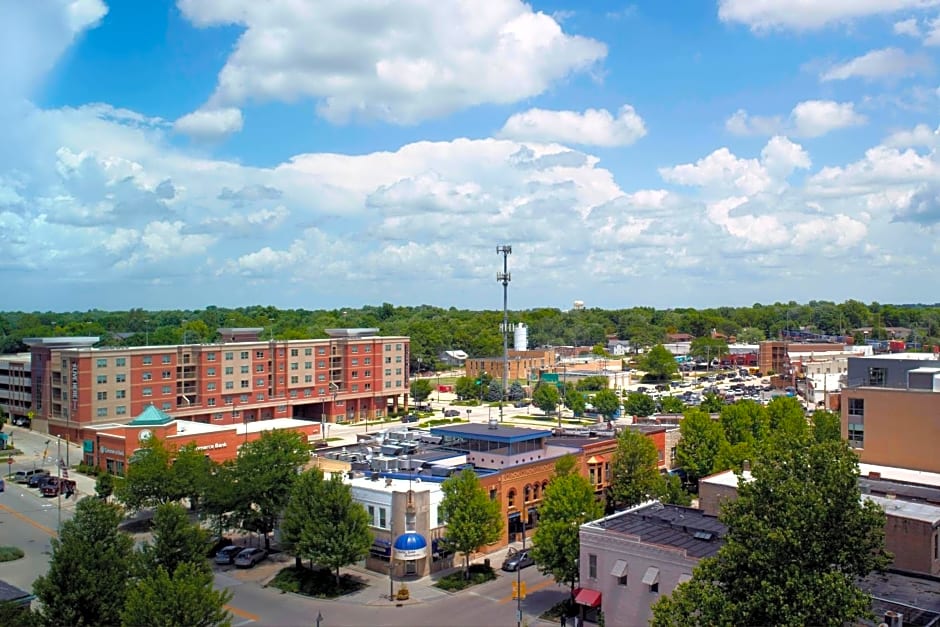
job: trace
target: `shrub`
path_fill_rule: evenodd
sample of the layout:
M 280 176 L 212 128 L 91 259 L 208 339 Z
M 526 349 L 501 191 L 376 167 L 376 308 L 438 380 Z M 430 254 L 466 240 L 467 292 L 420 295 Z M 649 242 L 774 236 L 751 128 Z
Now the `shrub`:
M 482 564 L 471 564 L 469 571 L 470 578 L 466 578 L 464 570 L 458 570 L 443 577 L 434 585 L 438 588 L 449 591 L 456 591 L 464 589 L 468 587 L 496 579 L 496 574 L 492 567 Z
M 334 574 L 327 569 L 290 566 L 283 569 L 270 581 L 269 585 L 285 592 L 290 592 L 320 598 L 333 598 L 355 592 L 365 587 L 362 582 L 347 575 L 342 575 L 338 587 Z
M 0 546 L 0 562 L 5 562 L 12 561 L 23 558 L 25 554 L 20 548 L 12 546 Z

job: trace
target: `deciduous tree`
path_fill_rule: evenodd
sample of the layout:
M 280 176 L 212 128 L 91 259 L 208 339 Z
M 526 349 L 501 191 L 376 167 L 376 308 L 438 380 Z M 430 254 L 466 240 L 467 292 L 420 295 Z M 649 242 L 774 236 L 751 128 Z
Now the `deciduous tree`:
M 662 491 L 662 481 L 658 468 L 659 454 L 653 441 L 635 429 L 626 428 L 617 436 L 617 447 L 613 457 L 609 495 L 615 509 L 628 508 L 658 496 Z
M 416 404 L 417 403 L 422 403 L 428 399 L 432 392 L 432 385 L 429 379 L 419 378 L 411 382 L 410 393 Z
M 314 563 L 331 569 L 335 575 L 337 586 L 340 582 L 340 569 L 364 558 L 373 542 L 368 515 L 363 506 L 352 499 L 351 488 L 337 475 L 325 480 L 320 468 L 312 468 L 298 476 L 285 511 L 281 530 L 283 539 L 298 558 L 308 559 Z
M 608 421 L 612 421 L 621 408 L 620 397 L 612 390 L 606 388 L 597 392 L 593 398 L 592 403 L 596 411 L 602 415 Z
M 654 399 L 649 395 L 638 392 L 629 392 L 624 401 L 624 411 L 627 415 L 643 417 L 649 416 L 655 412 L 656 406 Z M 670 399 L 675 397 L 664 397 Z
M 738 483 L 739 499 L 725 503 L 720 516 L 728 529 L 724 544 L 715 556 L 703 559 L 695 569 L 692 579 L 653 605 L 653 625 L 674 627 L 724 625 L 778 625 L 795 627 L 810 624 L 836 627 L 857 622 L 869 613 L 870 597 L 855 584 L 858 579 L 889 564 L 884 548 L 885 514 L 877 504 L 859 497 L 857 456 L 842 441 L 813 442 L 808 436 L 801 441 L 782 441 L 765 448 L 752 470 L 753 481 Z
M 556 409 L 559 403 L 560 397 L 557 387 L 552 383 L 541 382 L 536 388 L 533 394 L 533 404 L 547 414 L 553 413 Z
M 680 424 L 680 431 L 682 436 L 677 446 L 676 459 L 678 464 L 684 469 L 690 482 L 696 483 L 701 478 L 715 471 L 716 461 L 723 442 L 726 442 L 719 423 L 713 420 L 709 414 L 699 409 L 692 409 L 687 412 Z
M 63 523 L 58 537 L 51 540 L 52 548 L 48 573 L 35 580 L 33 590 L 41 605 L 37 618 L 41 624 L 56 627 L 67 625 L 77 627 L 119 624 L 126 595 L 127 586 L 132 570 L 133 539 L 117 529 L 124 515 L 119 507 L 88 496 L 77 503 L 73 518 Z
M 571 386 L 566 389 L 564 399 L 564 403 L 567 408 L 570 409 L 575 416 L 581 416 L 584 414 L 586 407 L 586 402 L 583 394 L 572 386 Z
M 469 577 L 469 556 L 484 546 L 495 542 L 501 537 L 503 525 L 501 509 L 498 501 L 490 499 L 473 471 L 467 468 L 447 479 L 442 485 L 443 497 L 440 507 L 447 525 L 446 545 L 450 550 L 464 554 L 465 574 Z
M 187 562 L 179 565 L 172 577 L 162 565 L 134 583 L 129 589 L 121 617 L 121 624 L 125 627 L 139 627 L 143 625 L 155 627 L 175 627 L 185 625 L 189 627 L 230 627 L 231 617 L 225 606 L 233 595 L 228 589 L 215 590 L 212 571 Z
M 143 573 L 149 573 L 162 566 L 170 576 L 175 576 L 178 567 L 183 564 L 192 564 L 199 568 L 211 571 L 205 555 L 208 544 L 208 533 L 199 526 L 191 522 L 185 509 L 176 503 L 159 505 L 155 512 L 153 522 L 153 541 L 143 545 L 140 551 L 140 560 Z
M 179 488 L 172 466 L 173 455 L 161 439 L 153 436 L 143 442 L 140 449 L 136 451 L 126 468 L 126 476 L 115 487 L 115 497 L 127 508 L 132 511 L 178 500 L 184 496 Z
M 672 353 L 667 350 L 661 343 L 649 349 L 642 357 L 639 365 L 641 370 L 645 371 L 650 379 L 659 381 L 668 379 L 678 371 L 678 366 Z

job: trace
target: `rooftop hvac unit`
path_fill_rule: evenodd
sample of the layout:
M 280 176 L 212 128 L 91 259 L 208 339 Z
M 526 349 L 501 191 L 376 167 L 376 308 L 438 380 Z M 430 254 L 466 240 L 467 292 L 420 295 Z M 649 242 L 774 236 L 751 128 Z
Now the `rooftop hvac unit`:
M 886 610 L 884 616 L 884 620 L 888 627 L 903 627 L 903 614 L 899 612 L 891 611 L 893 610 Z

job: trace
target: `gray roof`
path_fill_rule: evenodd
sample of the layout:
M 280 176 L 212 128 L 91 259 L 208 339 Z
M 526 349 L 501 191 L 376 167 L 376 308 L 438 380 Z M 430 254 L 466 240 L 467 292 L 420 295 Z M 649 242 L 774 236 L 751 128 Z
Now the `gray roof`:
M 716 517 L 708 515 L 698 509 L 653 503 L 607 517 L 591 524 L 601 527 L 607 531 L 635 536 L 645 543 L 684 549 L 689 556 L 699 558 L 714 555 L 722 545 L 727 529 Z
M 330 328 L 324 330 L 327 335 L 331 337 L 341 338 L 344 337 L 354 337 L 377 336 L 379 332 L 379 328 Z
M 0 602 L 17 602 L 24 603 L 34 598 L 32 594 L 2 580 L 0 580 Z
M 64 336 L 60 337 L 39 337 L 23 338 L 23 343 L 30 346 L 67 347 L 89 347 L 100 341 L 100 337 L 96 336 Z

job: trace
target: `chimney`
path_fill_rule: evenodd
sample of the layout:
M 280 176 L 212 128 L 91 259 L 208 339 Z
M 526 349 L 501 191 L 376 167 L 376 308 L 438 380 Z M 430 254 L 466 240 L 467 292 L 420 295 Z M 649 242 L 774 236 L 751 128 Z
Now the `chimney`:
M 891 610 L 887 610 L 884 614 L 884 622 L 890 627 L 903 627 L 903 613 L 897 612 Z
M 743 460 L 742 465 L 742 471 L 745 472 L 749 472 L 751 468 L 750 469 L 750 464 L 749 460 Z

